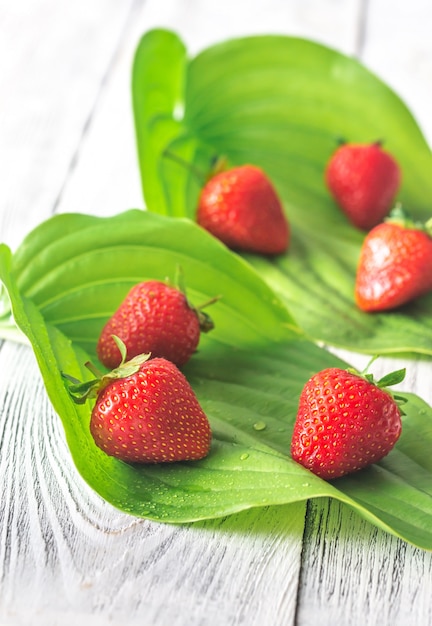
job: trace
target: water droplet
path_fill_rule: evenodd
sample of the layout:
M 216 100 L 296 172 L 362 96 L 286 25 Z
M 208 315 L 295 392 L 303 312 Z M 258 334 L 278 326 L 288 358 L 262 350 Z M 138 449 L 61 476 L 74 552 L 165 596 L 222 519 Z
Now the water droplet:
M 307 483 L 303 483 L 302 486 L 305 487 L 309 487 L 310 485 L 310 483 L 306 482 Z
M 249 456 L 249 454 L 248 453 L 244 453 L 240 456 L 240 460 L 246 460 Z
M 256 431 L 260 431 L 265 429 L 267 425 L 266 424 L 264 421 L 257 421 L 253 426 L 253 427 Z

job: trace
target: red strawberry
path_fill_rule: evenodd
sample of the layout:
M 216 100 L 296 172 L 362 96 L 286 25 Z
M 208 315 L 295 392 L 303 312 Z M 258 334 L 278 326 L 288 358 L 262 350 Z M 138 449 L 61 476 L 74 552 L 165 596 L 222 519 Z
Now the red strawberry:
M 432 290 L 432 219 L 424 225 L 416 224 L 394 211 L 388 220 L 372 229 L 366 236 L 361 250 L 357 270 L 355 289 L 355 299 L 359 308 L 367 312 L 388 310 L 398 307 Z
M 97 344 L 97 354 L 100 361 L 108 368 L 118 367 L 122 357 L 113 335 L 118 337 L 126 344 L 128 359 L 142 353 L 151 353 L 152 357 L 163 357 L 180 366 L 187 362 L 198 346 L 201 331 L 207 332 L 213 328 L 212 320 L 199 309 L 192 307 L 182 291 L 159 281 L 152 280 L 137 284 L 129 292 L 120 306 L 103 328 Z
M 280 201 L 274 188 L 267 176 L 260 168 L 250 165 L 245 165 L 223 171 L 210 178 L 202 190 L 199 200 L 197 212 L 197 222 L 230 248 L 269 255 L 281 254 L 288 248 L 290 235 L 289 226 Z
M 400 370 L 388 375 L 375 384 L 369 374 L 364 377 L 339 368 L 328 368 L 312 376 L 306 384 L 300 396 L 298 411 L 292 438 L 291 451 L 293 459 L 324 479 L 333 479 L 361 469 L 380 460 L 392 450 L 401 433 L 401 412 L 395 398 L 383 387 L 402 381 L 406 370 Z
M 401 170 L 395 159 L 387 152 L 383 150 L 379 142 L 369 144 L 344 144 L 339 147 L 330 159 L 325 172 L 325 179 L 329 190 L 336 202 L 354 225 L 363 230 L 369 230 L 380 222 L 388 213 L 392 206 L 401 182 Z
M 97 379 L 81 384 L 67 376 L 73 382 L 68 389 L 76 402 L 83 403 L 87 398 L 97 396 L 91 415 L 90 430 L 96 445 L 109 455 L 130 463 L 157 463 L 196 460 L 205 457 L 210 450 L 211 432 L 208 420 L 186 378 L 172 362 L 162 358 L 155 358 L 147 361 L 148 355 L 140 355 L 133 360 L 123 364 L 116 370 Z

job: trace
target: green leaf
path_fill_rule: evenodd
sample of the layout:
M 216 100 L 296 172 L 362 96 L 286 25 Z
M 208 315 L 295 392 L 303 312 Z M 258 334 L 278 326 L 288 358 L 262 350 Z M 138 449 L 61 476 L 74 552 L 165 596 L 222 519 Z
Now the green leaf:
M 398 384 L 404 380 L 406 373 L 406 367 L 398 370 L 388 373 L 377 382 L 377 386 L 382 387 L 387 387 L 392 386 Z
M 70 450 L 78 471 L 93 489 L 115 506 L 134 515 L 167 522 L 185 522 L 222 516 L 253 507 L 300 502 L 313 497 L 336 497 L 377 526 L 423 548 L 432 550 L 432 462 L 430 452 L 432 441 L 432 409 L 415 396 L 408 393 L 402 438 L 384 461 L 353 476 L 326 483 L 293 461 L 290 456 L 290 440 L 300 392 L 307 379 L 320 368 L 346 365 L 303 337 L 280 301 L 250 266 L 190 221 L 165 217 L 133 209 L 110 219 L 80 215 L 59 215 L 34 229 L 13 256 L 7 246 L 0 245 L 0 275 L 17 324 L 33 347 L 51 402 L 62 421 Z M 115 310 L 132 284 L 151 277 L 161 279 L 173 273 L 179 263 L 184 270 L 190 299 L 201 301 L 216 293 L 223 295 L 213 307 L 214 330 L 202 337 L 198 352 L 183 369 L 210 420 L 214 434 L 210 456 L 197 462 L 149 466 L 128 465 L 104 454 L 94 443 L 89 430 L 91 404 L 77 405 L 71 399 L 62 372 L 75 381 L 91 376 L 84 364 L 95 355 L 96 340 L 107 317 Z
M 252 255 L 243 256 L 284 300 L 291 313 L 310 337 L 328 344 L 366 353 L 414 352 L 432 355 L 432 293 L 394 312 L 371 314 L 358 311 L 353 298 L 357 260 L 364 234 L 350 225 L 328 194 L 323 179 L 324 168 L 340 137 L 350 141 L 366 142 L 380 139 L 400 163 L 403 173 L 403 185 L 398 199 L 415 219 L 425 220 L 432 215 L 432 154 L 411 113 L 395 93 L 354 59 L 314 42 L 283 36 L 258 36 L 232 40 L 211 47 L 191 59 L 186 56 L 184 46 L 174 33 L 158 30 L 145 34 L 137 48 L 133 70 L 133 94 L 139 161 L 146 204 L 149 210 L 173 216 L 187 216 L 194 219 L 200 185 L 193 171 L 164 156 L 168 151 L 204 172 L 208 172 L 215 157 L 224 154 L 232 165 L 252 162 L 262 167 L 272 179 L 283 201 L 292 229 L 292 242 L 288 253 L 275 259 Z M 163 110 L 155 102 L 164 101 Z

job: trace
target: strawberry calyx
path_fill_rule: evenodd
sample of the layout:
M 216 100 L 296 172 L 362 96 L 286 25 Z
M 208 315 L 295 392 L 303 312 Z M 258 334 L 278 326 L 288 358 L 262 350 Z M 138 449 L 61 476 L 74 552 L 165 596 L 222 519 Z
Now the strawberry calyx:
M 214 328 L 214 323 L 211 317 L 205 312 L 202 309 L 214 303 L 219 300 L 221 296 L 216 296 L 196 307 L 191 307 L 195 312 L 198 318 L 200 329 L 202 332 L 206 333 L 210 331 Z
M 206 333 L 214 329 L 214 323 L 211 317 L 205 312 L 202 309 L 213 304 L 219 300 L 221 296 L 215 296 L 198 306 L 192 305 L 188 298 L 187 293 L 183 270 L 181 266 L 177 266 L 175 283 L 175 287 L 183 294 L 190 309 L 194 311 L 198 318 L 200 329 L 202 332 Z
M 139 354 L 126 362 L 126 346 L 118 336 L 111 335 L 120 350 L 122 358 L 120 365 L 109 372 L 103 373 L 92 362 L 86 362 L 85 365 L 96 378 L 82 382 L 66 373 L 62 372 L 62 376 L 68 383 L 68 390 L 69 394 L 76 404 L 83 404 L 89 399 L 96 398 L 105 387 L 113 381 L 127 377 L 139 371 L 140 366 L 150 358 L 150 353 Z
M 340 147 L 346 145 L 350 143 L 346 138 L 342 136 L 338 136 L 336 139 L 336 144 Z M 378 147 L 382 147 L 384 145 L 384 141 L 382 139 L 378 139 L 373 141 L 368 144 L 364 144 L 367 145 Z M 350 145 L 354 145 L 356 144 L 352 144 Z
M 400 383 L 405 379 L 406 373 L 406 368 L 395 370 L 383 376 L 383 377 L 376 381 L 373 374 L 369 373 L 368 370 L 372 362 L 376 360 L 377 356 L 374 356 L 369 362 L 366 367 L 361 373 L 354 368 L 347 368 L 347 371 L 366 380 L 371 384 L 383 390 L 391 396 L 398 406 L 402 416 L 405 413 L 401 410 L 401 406 L 407 402 L 407 399 L 403 396 L 395 393 L 389 388 Z
M 421 222 L 413 219 L 403 206 L 399 202 L 390 212 L 388 216 L 384 221 L 387 223 L 398 225 L 405 229 L 418 230 L 426 233 L 430 237 L 432 237 L 432 217 L 425 222 Z
M 207 182 L 212 178 L 217 175 L 229 169 L 228 158 L 223 155 L 218 155 L 213 158 L 211 167 L 207 176 Z

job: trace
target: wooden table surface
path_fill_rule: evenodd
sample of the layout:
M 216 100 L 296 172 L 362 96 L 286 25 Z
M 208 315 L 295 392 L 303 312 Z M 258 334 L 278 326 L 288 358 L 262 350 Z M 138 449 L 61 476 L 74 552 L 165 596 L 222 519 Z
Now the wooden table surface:
M 7 340 L 0 343 L 0 626 L 78 624 L 81 618 L 87 626 L 192 626 L 363 625 L 432 625 L 432 555 L 380 531 L 337 502 L 312 501 L 297 508 L 272 507 L 194 525 L 171 526 L 134 518 L 109 506 L 84 483 L 71 460 L 60 421 L 50 405 L 31 348 Z M 432 142 L 432 37 L 432 4 L 426 0 L 181 0 L 2 0 L 0 8 L 0 239 L 15 248 L 32 228 L 56 212 L 76 211 L 108 216 L 143 204 L 135 151 L 130 98 L 130 72 L 133 53 L 139 37 L 152 26 L 170 27 L 182 35 L 192 54 L 214 42 L 249 33 L 282 33 L 309 37 L 356 56 L 400 94 L 415 115 L 427 138 Z M 431 360 L 413 360 L 402 388 L 413 391 L 432 404 Z M 355 366 L 365 365 L 366 356 L 342 354 Z M 383 372 L 400 363 L 397 358 L 380 361 Z

